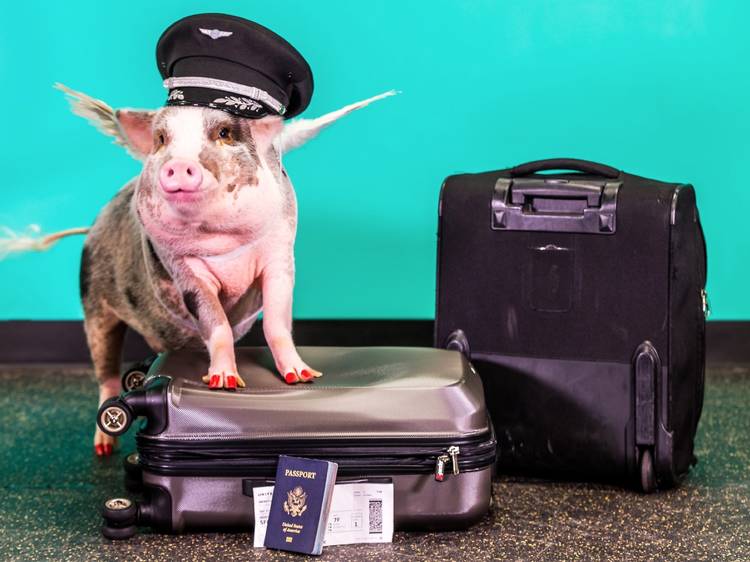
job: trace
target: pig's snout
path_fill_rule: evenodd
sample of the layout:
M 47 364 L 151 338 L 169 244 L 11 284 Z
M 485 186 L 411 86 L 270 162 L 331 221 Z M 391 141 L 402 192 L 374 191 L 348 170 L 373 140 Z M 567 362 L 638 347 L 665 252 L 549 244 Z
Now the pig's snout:
M 159 181 L 162 188 L 165 192 L 170 193 L 181 191 L 198 191 L 202 182 L 202 170 L 200 164 L 189 160 L 173 158 L 164 164 L 161 168 L 159 175 Z

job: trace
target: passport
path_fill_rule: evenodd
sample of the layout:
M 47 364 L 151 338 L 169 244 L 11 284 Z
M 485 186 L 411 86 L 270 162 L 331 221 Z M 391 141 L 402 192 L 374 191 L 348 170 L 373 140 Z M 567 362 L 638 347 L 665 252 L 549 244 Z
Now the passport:
M 317 555 L 322 554 L 323 542 L 338 465 L 332 462 L 281 455 L 279 459 L 265 537 L 264 546 L 270 548 Z

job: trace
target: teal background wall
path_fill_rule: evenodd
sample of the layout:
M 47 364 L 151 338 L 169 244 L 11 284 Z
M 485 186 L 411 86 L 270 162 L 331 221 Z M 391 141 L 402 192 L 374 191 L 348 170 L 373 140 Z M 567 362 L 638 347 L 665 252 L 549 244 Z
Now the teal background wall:
M 132 0 L 126 3 L 24 1 L 5 5 L 0 33 L 0 153 L 2 160 L 0 224 L 18 229 L 35 222 L 48 231 L 88 224 L 119 187 L 139 172 L 139 164 L 67 109 L 66 101 L 51 85 L 57 80 L 118 106 L 155 108 L 166 100 L 154 62 L 155 43 L 162 30 L 182 15 L 217 10 L 255 19 L 289 39 L 308 59 L 315 73 L 316 93 L 304 116 L 315 116 L 393 87 L 403 92 L 344 120 L 286 159 L 300 202 L 295 316 L 301 318 L 429 318 L 433 316 L 437 197 L 442 178 L 451 173 L 494 169 L 538 158 L 564 155 L 599 160 L 637 174 L 695 184 L 710 250 L 709 291 L 716 319 L 750 319 L 750 302 L 745 295 L 750 264 L 748 163 L 750 126 L 750 42 L 747 37 L 750 3 L 738 1 L 492 1 L 444 0 L 360 2 L 340 1 L 213 2 Z M 0 319 L 80 319 L 77 282 L 81 237 L 64 241 L 47 253 L 12 257 L 0 262 Z

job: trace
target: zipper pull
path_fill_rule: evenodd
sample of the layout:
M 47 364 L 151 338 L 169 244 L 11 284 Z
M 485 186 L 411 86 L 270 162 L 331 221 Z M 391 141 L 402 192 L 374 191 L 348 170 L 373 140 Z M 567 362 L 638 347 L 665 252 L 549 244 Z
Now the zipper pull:
M 449 455 L 444 454 L 440 454 L 436 459 L 435 472 L 434 476 L 436 481 L 442 482 L 444 480 L 445 472 L 445 465 L 450 459 Z
M 450 446 L 447 450 L 448 455 L 450 455 L 451 464 L 452 466 L 452 470 L 454 475 L 458 475 L 459 471 L 458 456 L 460 452 L 459 446 Z

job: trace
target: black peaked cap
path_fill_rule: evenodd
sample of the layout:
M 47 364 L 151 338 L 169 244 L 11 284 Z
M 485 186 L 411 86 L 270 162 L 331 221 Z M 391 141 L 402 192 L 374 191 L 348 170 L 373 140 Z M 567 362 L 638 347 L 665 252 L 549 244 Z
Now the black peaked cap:
M 300 53 L 284 39 L 270 30 L 256 23 L 239 17 L 222 14 L 200 14 L 186 17 L 172 24 L 159 39 L 156 52 L 159 70 L 169 94 L 166 105 L 189 105 L 210 107 L 249 118 L 259 118 L 269 115 L 280 115 L 287 118 L 296 116 L 308 106 L 313 93 L 313 79 L 310 67 Z

